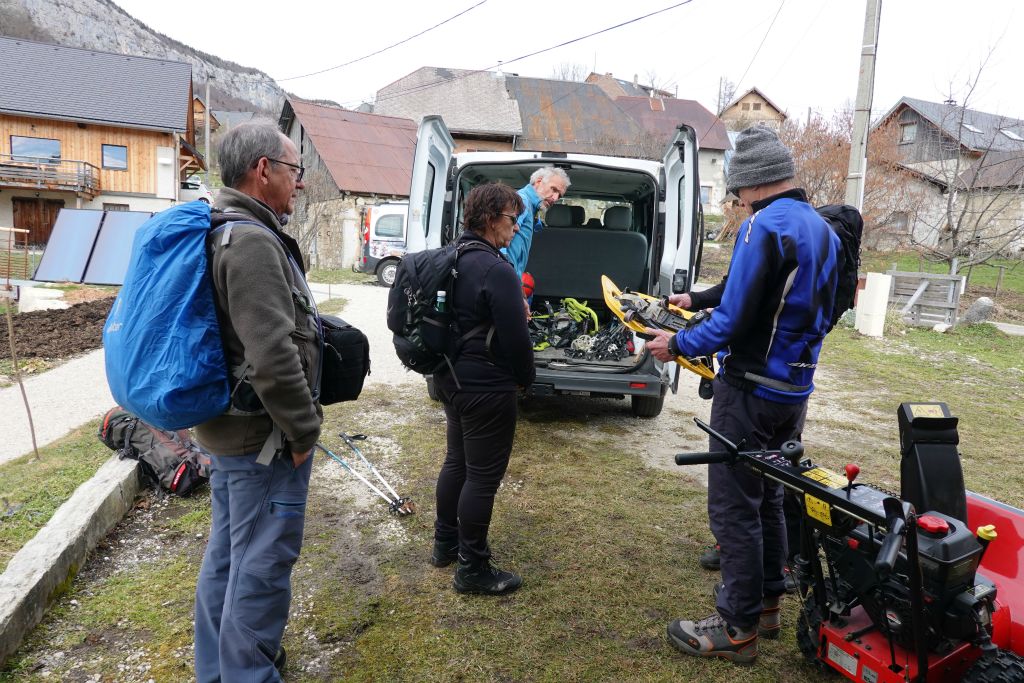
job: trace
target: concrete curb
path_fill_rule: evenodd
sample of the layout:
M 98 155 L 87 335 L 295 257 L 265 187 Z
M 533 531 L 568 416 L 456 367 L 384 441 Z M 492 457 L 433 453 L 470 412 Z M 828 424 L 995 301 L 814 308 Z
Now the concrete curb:
M 60 507 L 48 523 L 11 560 L 0 579 L 0 663 L 16 651 L 25 635 L 40 622 L 49 603 L 66 588 L 84 562 L 88 554 L 123 517 L 133 504 L 140 487 L 137 460 L 120 460 L 115 456 L 103 465 L 91 479 L 79 486 L 70 499 Z

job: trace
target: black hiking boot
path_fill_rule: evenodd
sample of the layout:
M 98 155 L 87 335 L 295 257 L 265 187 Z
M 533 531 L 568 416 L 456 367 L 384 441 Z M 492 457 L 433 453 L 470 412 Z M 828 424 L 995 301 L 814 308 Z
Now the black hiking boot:
M 434 541 L 430 564 L 435 567 L 442 568 L 450 565 L 458 559 L 458 550 L 459 548 L 457 539 L 453 541 L 439 540 L 435 539 Z
M 461 593 L 466 593 L 490 595 L 498 595 L 510 593 L 518 589 L 522 583 L 522 578 L 515 573 L 498 569 L 491 564 L 489 559 L 475 563 L 469 563 L 459 557 L 453 583 L 454 589 Z

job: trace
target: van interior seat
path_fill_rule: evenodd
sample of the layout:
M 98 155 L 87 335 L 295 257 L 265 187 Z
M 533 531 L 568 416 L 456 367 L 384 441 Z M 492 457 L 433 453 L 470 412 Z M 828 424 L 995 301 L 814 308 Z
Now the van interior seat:
M 632 215 L 631 208 L 627 206 L 613 206 L 605 210 L 603 220 L 605 228 L 611 230 L 630 230 L 632 223 Z
M 550 298 L 555 305 L 558 299 L 569 297 L 588 300 L 592 306 L 600 306 L 603 301 L 600 275 L 607 275 L 622 289 L 645 290 L 644 276 L 648 258 L 648 243 L 644 234 L 623 230 L 611 232 L 605 229 L 563 228 L 550 225 L 534 236 L 527 270 L 533 275 L 535 282 L 534 297 Z
M 544 224 L 551 227 L 566 228 L 571 227 L 573 223 L 573 216 L 570 206 L 562 204 L 555 204 L 547 209 L 544 219 Z
M 571 205 L 570 208 L 572 216 L 572 225 L 575 227 L 583 227 L 584 222 L 586 221 L 586 213 L 585 208 L 581 206 Z

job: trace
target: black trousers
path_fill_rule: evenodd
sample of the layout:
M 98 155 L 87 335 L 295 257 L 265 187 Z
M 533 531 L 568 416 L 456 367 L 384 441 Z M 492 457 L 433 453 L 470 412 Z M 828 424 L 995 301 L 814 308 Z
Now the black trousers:
M 781 595 L 785 590 L 783 570 L 787 555 L 787 532 L 783 509 L 783 489 L 781 485 L 756 476 L 741 466 L 712 463 L 709 467 L 708 510 L 712 531 L 720 547 L 721 570 L 724 589 L 719 592 L 716 605 L 720 615 L 732 626 L 748 629 L 758 623 L 763 597 Z M 787 440 L 800 437 L 806 413 L 806 401 L 799 404 L 784 404 L 765 400 L 716 378 L 711 415 L 711 426 L 735 444 L 746 438 L 746 449 L 777 448 Z M 709 451 L 724 452 L 724 447 L 711 437 Z
M 447 420 L 447 454 L 439 474 L 436 489 L 435 539 L 443 541 L 458 540 L 460 556 L 473 564 L 482 562 L 491 557 L 487 537 L 496 493 L 508 465 L 514 438 L 517 414 L 516 392 L 471 393 L 457 392 L 441 392 Z

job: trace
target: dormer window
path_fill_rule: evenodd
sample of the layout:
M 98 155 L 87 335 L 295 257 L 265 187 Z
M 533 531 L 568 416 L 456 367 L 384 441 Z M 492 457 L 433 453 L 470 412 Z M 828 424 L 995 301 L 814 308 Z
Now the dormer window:
M 979 134 L 983 132 L 978 128 L 970 124 L 965 123 L 961 125 L 965 129 L 973 133 Z
M 1015 141 L 1024 141 L 1024 137 L 1013 131 L 1006 129 L 1001 129 L 1000 132 L 1008 138 Z

